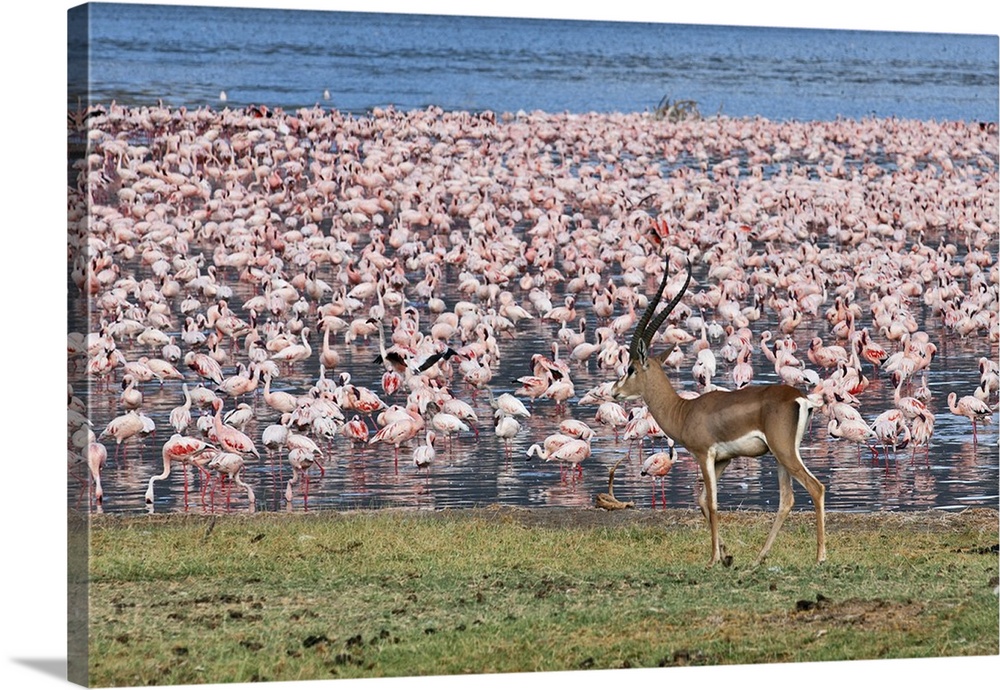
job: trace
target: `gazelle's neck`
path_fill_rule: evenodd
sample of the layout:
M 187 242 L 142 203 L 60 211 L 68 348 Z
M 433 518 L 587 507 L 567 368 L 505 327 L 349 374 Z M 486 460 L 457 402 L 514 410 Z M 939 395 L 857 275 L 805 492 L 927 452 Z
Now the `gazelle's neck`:
M 679 440 L 684 438 L 684 409 L 688 402 L 677 393 L 659 360 L 650 362 L 646 375 L 643 398 L 652 416 L 667 436 Z

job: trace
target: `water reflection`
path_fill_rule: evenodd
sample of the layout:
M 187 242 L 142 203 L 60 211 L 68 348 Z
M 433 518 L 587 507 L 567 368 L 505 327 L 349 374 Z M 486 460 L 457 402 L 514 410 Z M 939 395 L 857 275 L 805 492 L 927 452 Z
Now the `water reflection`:
M 560 414 L 551 401 L 535 401 L 507 457 L 489 422 L 481 423 L 478 440 L 471 432 L 457 435 L 449 442 L 439 439 L 434 463 L 419 469 L 410 463 L 413 446 L 423 442 L 422 435 L 401 448 L 398 472 L 394 468 L 392 448 L 353 442 L 341 435 L 323 444 L 325 477 L 311 469 L 308 503 L 297 485 L 290 503 L 283 497 L 292 472 L 284 458 L 249 463 L 242 476 L 256 494 L 257 511 L 394 508 L 435 509 L 482 506 L 494 503 L 524 506 L 592 506 L 596 494 L 607 490 L 608 470 L 626 453 L 629 445 L 593 419 L 597 407 L 577 404 L 582 393 L 608 379 L 592 362 L 572 369 L 578 393 Z M 965 507 L 997 504 L 996 424 L 983 429 L 978 444 L 972 444 L 969 420 L 948 414 L 944 401 L 949 390 L 972 387 L 979 343 L 971 340 L 943 347 L 936 365 L 927 376 L 937 421 L 929 450 L 904 448 L 888 458 L 879 458 L 849 442 L 828 437 L 822 415 L 816 416 L 801 449 L 809 469 L 828 487 L 827 505 L 830 510 L 858 511 Z M 143 385 L 144 410 L 157 424 L 153 435 L 120 447 L 111 442 L 103 478 L 104 504 L 93 509 L 137 514 L 145 510 L 142 497 L 150 476 L 161 469 L 159 450 L 170 434 L 169 413 L 184 400 L 179 380 Z M 720 504 L 725 508 L 776 508 L 777 482 L 773 457 L 732 461 L 720 484 Z M 584 461 L 582 477 L 561 473 L 559 465 L 526 456 L 528 447 L 556 431 L 561 420 L 568 417 L 584 420 L 597 430 L 591 457 Z M 546 351 L 555 336 L 555 327 L 536 321 L 518 327 L 517 338 L 504 342 L 504 363 L 496 377 L 495 394 L 514 391 L 513 379 L 527 373 L 531 354 Z M 158 485 L 154 511 L 184 511 L 182 472 L 189 475 L 189 512 L 226 512 L 226 500 L 204 490 L 204 478 L 193 468 L 186 466 Z M 699 471 L 684 449 L 667 477 L 664 490 L 668 507 L 696 507 Z M 640 475 L 641 460 L 635 447 L 615 475 L 615 497 L 651 508 L 653 481 Z M 381 371 L 370 362 L 377 351 L 376 341 L 358 341 L 342 349 L 341 369 L 352 372 L 357 383 L 378 390 Z M 259 390 L 247 400 L 255 413 L 245 432 L 259 444 L 263 428 L 279 421 L 279 413 L 264 404 Z M 867 419 L 892 405 L 892 384 L 882 378 L 874 378 L 861 407 Z M 117 390 L 91 393 L 94 427 L 98 431 L 117 413 Z M 87 509 L 80 478 L 87 478 L 85 465 L 78 464 L 71 469 L 69 488 L 70 506 Z M 315 361 L 296 376 L 284 379 L 282 389 L 296 392 L 309 389 L 319 372 Z M 481 421 L 493 418 L 488 401 L 481 394 L 472 405 Z M 227 510 L 244 511 L 249 507 L 244 493 L 235 490 Z M 679 387 L 691 388 L 688 360 L 673 376 Z M 808 496 L 796 485 L 797 508 L 811 508 Z M 85 390 L 80 368 L 70 374 L 76 390 Z M 192 427 L 211 410 L 192 408 Z M 144 353 L 133 344 L 125 348 L 130 358 Z M 646 442 L 643 455 L 662 449 Z M 773 380 L 761 366 L 759 380 Z M 83 301 L 77 300 L 74 307 L 83 314 Z M 471 389 L 461 392 L 472 403 Z

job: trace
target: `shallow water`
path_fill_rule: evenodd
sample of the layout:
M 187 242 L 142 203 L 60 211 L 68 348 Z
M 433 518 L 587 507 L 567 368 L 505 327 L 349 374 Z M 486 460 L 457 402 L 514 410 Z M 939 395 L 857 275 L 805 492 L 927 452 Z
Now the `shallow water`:
M 577 403 L 584 393 L 610 376 L 593 362 L 572 365 L 576 394 L 561 413 L 550 400 L 538 400 L 514 441 L 509 457 L 493 433 L 488 397 L 480 391 L 473 403 L 481 421 L 478 440 L 472 433 L 460 434 L 449 443 L 442 437 L 436 442 L 437 458 L 427 470 L 411 465 L 412 448 L 423 441 L 423 434 L 400 449 L 398 469 L 394 466 L 392 449 L 381 445 L 357 445 L 340 435 L 326 448 L 325 477 L 313 469 L 307 505 L 298 485 L 291 505 L 283 499 L 290 468 L 283 460 L 268 461 L 259 440 L 262 429 L 280 416 L 262 401 L 263 383 L 251 401 L 256 414 L 246 431 L 265 455 L 260 462 L 250 462 L 242 475 L 256 493 L 256 509 L 273 511 L 407 507 L 433 509 L 483 506 L 495 503 L 519 506 L 592 506 L 597 493 L 608 491 L 608 470 L 628 453 L 615 475 L 614 496 L 644 508 L 652 507 L 653 487 L 650 478 L 640 476 L 640 455 L 592 419 L 597 407 Z M 886 463 L 850 442 L 828 437 L 825 414 L 816 415 L 801 447 L 806 466 L 827 486 L 827 509 L 845 511 L 936 509 L 954 510 L 973 505 L 997 505 L 998 484 L 996 415 L 987 429 L 980 425 L 978 444 L 972 444 L 970 420 L 950 414 L 945 400 L 949 391 L 972 391 L 978 383 L 977 358 L 996 355 L 996 349 L 983 338 L 960 339 L 946 334 L 937 317 L 924 314 L 921 323 L 940 347 L 926 380 L 934 396 L 928 406 L 937 417 L 929 451 L 902 449 Z M 110 461 L 104 475 L 104 512 L 140 513 L 146 510 L 142 497 L 150 476 L 162 470 L 159 449 L 172 432 L 168 420 L 170 410 L 184 401 L 179 381 L 166 381 L 161 389 L 155 381 L 142 385 L 145 412 L 156 422 L 157 431 L 138 448 L 128 448 L 126 460 L 116 462 L 114 440 L 107 442 Z M 723 509 L 774 509 L 778 505 L 776 463 L 770 455 L 734 460 L 720 482 L 719 502 Z M 561 473 L 559 466 L 526 455 L 527 448 L 557 430 L 559 422 L 568 416 L 588 422 L 597 432 L 591 457 L 584 462 L 582 476 Z M 520 324 L 514 336 L 501 340 L 502 361 L 492 385 L 495 395 L 515 390 L 514 378 L 530 374 L 530 356 L 548 352 L 560 326 L 537 320 Z M 377 339 L 335 344 L 343 359 L 336 371 L 350 371 L 353 382 L 380 392 L 381 366 L 371 363 L 378 350 Z M 698 467 L 682 448 L 679 461 L 666 477 L 664 493 L 668 507 L 697 507 Z M 886 377 L 867 371 L 873 383 L 861 397 L 860 410 L 868 421 L 893 405 L 893 387 Z M 274 388 L 300 394 L 317 380 L 320 339 L 313 336 L 314 357 Z M 185 511 L 180 473 L 156 485 L 155 511 Z M 225 494 L 202 498 L 195 470 L 188 470 L 191 489 L 188 510 L 196 512 L 227 511 Z M 94 430 L 99 433 L 110 418 L 120 413 L 117 385 L 109 394 L 94 394 Z M 754 354 L 755 383 L 779 382 L 758 348 Z M 804 344 L 815 334 L 828 337 L 825 321 L 802 324 L 794 337 Z M 689 356 L 672 378 L 679 389 L 693 389 Z M 78 482 L 71 481 L 68 495 L 73 508 L 87 506 Z M 235 306 L 251 296 L 252 287 L 232 280 Z M 246 511 L 246 496 L 234 486 L 228 510 Z M 120 344 L 130 360 L 153 351 L 127 342 Z M 597 324 L 582 293 L 576 306 L 588 319 L 588 333 Z M 796 509 L 812 509 L 808 494 L 796 484 Z M 763 318 L 752 326 L 755 336 L 776 325 Z M 725 386 L 730 367 L 721 358 L 717 381 Z M 473 402 L 472 388 L 458 384 L 458 396 Z M 84 301 L 73 298 L 70 313 L 84 314 Z M 453 279 L 443 296 L 449 305 L 456 299 Z M 190 386 L 198 378 L 181 364 Z M 405 402 L 403 391 L 385 402 Z M 192 408 L 191 436 L 199 413 Z M 225 412 L 233 408 L 232 399 L 226 399 Z

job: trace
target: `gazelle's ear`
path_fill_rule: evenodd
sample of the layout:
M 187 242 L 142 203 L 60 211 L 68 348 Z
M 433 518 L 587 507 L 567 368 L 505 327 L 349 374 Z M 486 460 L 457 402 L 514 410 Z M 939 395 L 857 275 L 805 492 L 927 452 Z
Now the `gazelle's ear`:
M 671 343 L 665 350 L 656 356 L 656 358 L 662 365 L 666 365 L 667 359 L 673 352 L 677 345 L 676 343 Z

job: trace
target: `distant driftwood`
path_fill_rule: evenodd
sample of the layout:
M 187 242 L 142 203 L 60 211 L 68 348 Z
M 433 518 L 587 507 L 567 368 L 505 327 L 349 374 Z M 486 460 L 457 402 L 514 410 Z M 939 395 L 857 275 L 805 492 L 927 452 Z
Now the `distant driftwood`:
M 664 95 L 654 112 L 655 119 L 665 119 L 671 122 L 678 122 L 690 119 L 696 120 L 702 118 L 696 102 L 692 100 L 682 100 L 670 101 L 668 97 Z

